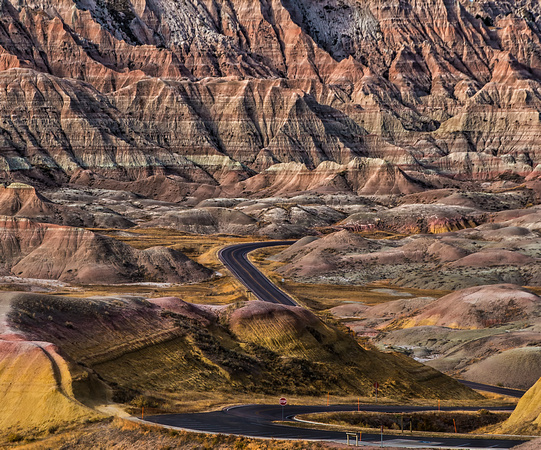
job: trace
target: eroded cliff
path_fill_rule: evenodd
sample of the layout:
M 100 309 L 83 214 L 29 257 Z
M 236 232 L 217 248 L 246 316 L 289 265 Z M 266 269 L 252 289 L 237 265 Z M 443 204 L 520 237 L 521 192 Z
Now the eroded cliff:
M 3 178 L 45 183 L 69 183 L 125 188 L 156 197 L 155 185 L 168 183 L 180 199 L 206 185 L 204 196 L 230 196 L 272 186 L 275 178 L 266 172 L 277 164 L 299 163 L 307 166 L 301 182 L 294 183 L 294 190 L 309 190 L 322 179 L 321 170 L 335 173 L 323 180 L 336 190 L 369 193 L 410 193 L 423 188 L 447 186 L 450 179 L 484 181 L 506 178 L 515 181 L 539 178 L 541 157 L 536 143 L 541 133 L 539 110 L 541 105 L 539 4 L 530 0 L 493 2 L 485 0 L 379 1 L 327 0 L 314 4 L 303 1 L 190 0 L 182 3 L 163 0 L 1 0 L 0 5 L 0 168 Z M 367 157 L 370 174 L 352 161 Z M 381 171 L 379 160 L 386 160 L 387 167 Z

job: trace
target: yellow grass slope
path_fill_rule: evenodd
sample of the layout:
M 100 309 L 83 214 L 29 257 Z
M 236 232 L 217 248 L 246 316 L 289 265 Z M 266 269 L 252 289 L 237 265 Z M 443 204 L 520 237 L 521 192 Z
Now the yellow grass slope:
M 66 361 L 57 354 L 53 345 L 43 342 L 15 341 L 0 341 L 0 402 L 3 406 L 0 410 L 0 429 L 7 433 L 30 429 L 43 430 L 53 426 L 69 422 L 75 422 L 98 416 L 95 412 L 74 399 L 71 385 L 72 379 Z
M 530 388 L 520 400 L 516 408 L 507 421 L 503 423 L 502 427 L 499 431 L 504 433 L 525 434 L 537 434 L 541 433 L 541 377 L 535 385 Z
M 396 355 L 383 354 L 373 349 L 362 348 L 354 338 L 330 323 L 326 323 L 305 309 L 254 301 L 223 307 L 208 308 L 184 302 L 178 298 L 144 299 L 115 297 L 95 299 L 68 298 L 26 293 L 0 293 L 0 303 L 10 304 L 10 326 L 19 333 L 53 343 L 72 361 L 84 364 L 112 387 L 116 401 L 129 402 L 136 395 L 152 392 L 154 396 L 184 395 L 189 392 L 244 393 L 303 395 L 319 395 L 326 392 L 336 395 L 372 395 L 374 381 L 380 382 L 380 394 L 392 397 L 411 397 L 467 399 L 476 398 L 476 394 L 462 385 L 434 370 Z

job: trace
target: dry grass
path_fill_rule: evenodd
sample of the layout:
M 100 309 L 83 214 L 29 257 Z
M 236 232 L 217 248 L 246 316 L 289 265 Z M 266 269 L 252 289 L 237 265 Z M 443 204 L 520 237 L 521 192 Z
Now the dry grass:
M 119 285 L 81 285 L 57 290 L 54 295 L 86 298 L 96 296 L 133 295 L 147 298 L 170 297 L 178 297 L 188 302 L 202 304 L 228 304 L 248 300 L 246 290 L 243 286 L 230 276 L 227 275 L 199 283 L 184 285 L 176 285 L 166 286 L 137 284 Z
M 530 290 L 536 294 L 536 295 L 541 296 L 541 287 L 537 286 L 526 286 L 524 287 Z
M 90 229 L 90 230 L 119 240 L 138 249 L 144 249 L 156 246 L 169 247 L 182 252 L 199 263 L 218 272 L 222 275 L 204 282 L 184 285 L 134 284 L 116 285 L 79 285 L 58 289 L 54 294 L 75 297 L 83 297 L 121 295 L 132 295 L 153 298 L 168 296 L 179 297 L 188 302 L 204 304 L 228 304 L 248 300 L 246 289 L 223 267 L 218 258 L 217 253 L 222 247 L 239 243 L 259 241 L 261 237 L 248 236 L 212 235 L 196 235 L 169 229 L 132 229 L 128 230 L 110 229 Z
M 285 247 L 273 247 L 254 251 L 249 255 L 251 260 L 265 275 L 295 298 L 298 302 L 304 306 L 317 311 L 322 311 L 349 302 L 360 302 L 369 306 L 396 300 L 401 298 L 389 293 L 376 291 L 376 289 L 388 289 L 416 297 L 432 297 L 439 298 L 453 291 L 443 290 L 429 290 L 398 287 L 382 281 L 365 285 L 344 285 L 301 283 L 288 279 L 284 279 L 277 271 L 284 263 L 267 259 L 271 256 L 283 251 Z
M 81 297 L 125 295 L 132 295 L 150 298 L 169 296 L 179 297 L 188 302 L 206 304 L 228 304 L 249 299 L 245 287 L 223 267 L 217 256 L 218 251 L 226 245 L 264 240 L 260 237 L 252 236 L 211 235 L 197 235 L 169 229 L 150 228 L 125 230 L 117 229 L 90 229 L 91 231 L 112 237 L 139 249 L 144 249 L 156 246 L 164 246 L 178 250 L 200 263 L 220 273 L 222 276 L 204 282 L 184 285 L 154 285 L 136 284 L 114 285 L 75 285 L 58 289 L 54 294 L 64 296 Z M 361 302 L 370 305 L 396 300 L 396 297 L 387 293 L 375 292 L 374 289 L 387 288 L 416 296 L 427 296 L 440 297 L 450 292 L 445 291 L 410 289 L 391 286 L 382 282 L 365 286 L 299 283 L 286 278 L 282 284 L 282 277 L 275 272 L 283 263 L 267 260 L 268 257 L 281 251 L 286 247 L 275 247 L 268 249 L 262 249 L 252 253 L 251 258 L 262 271 L 272 280 L 279 285 L 303 305 L 315 311 L 325 310 L 347 302 Z M 0 286 L 0 290 L 20 290 L 22 286 L 12 285 Z M 385 233 L 385 236 L 378 234 L 378 238 L 395 238 Z
M 463 433 L 470 433 L 482 427 L 491 426 L 502 422 L 508 418 L 510 413 L 494 413 L 483 409 L 476 412 L 464 412 L 460 411 L 446 412 L 426 412 L 404 413 L 400 414 L 394 413 L 364 412 L 338 412 L 307 414 L 299 416 L 300 419 L 342 427 L 370 431 L 376 430 L 383 426 L 385 430 L 409 430 L 436 433 L 453 433 L 455 424 L 458 432 Z
M 267 395 L 255 393 L 229 393 L 221 391 L 208 392 L 194 391 L 185 391 L 181 396 L 176 393 L 169 393 L 159 392 L 136 398 L 127 408 L 127 412 L 137 417 L 141 417 L 142 410 L 141 405 L 145 407 L 145 414 L 182 413 L 190 413 L 215 411 L 230 406 L 251 403 L 277 405 L 282 393 L 278 389 L 276 395 Z M 327 395 L 327 392 L 321 392 L 321 396 L 299 396 L 286 394 L 288 401 L 288 405 L 315 405 L 324 406 L 328 404 L 357 404 L 358 401 L 364 404 L 375 404 L 375 397 L 362 397 L 331 395 Z M 412 405 L 436 405 L 435 401 L 429 400 L 411 399 L 406 402 Z M 396 399 L 379 397 L 377 404 L 396 405 Z M 454 406 L 457 402 L 461 406 L 472 401 L 461 401 L 443 401 Z
M 185 351 L 191 341 L 187 339 L 183 348 L 177 341 L 157 342 L 145 349 L 130 352 L 109 362 L 96 365 L 95 369 L 107 382 L 111 381 L 128 391 L 134 389 L 137 396 L 131 404 L 131 412 L 137 413 L 141 404 L 145 404 L 148 412 L 186 412 L 207 411 L 234 404 L 255 402 L 275 404 L 280 396 L 287 393 L 276 389 L 261 392 L 277 392 L 273 395 L 244 391 L 239 386 L 246 385 L 241 379 L 237 380 L 238 385 L 234 388 L 229 380 L 230 391 L 222 390 L 211 391 L 197 379 L 190 385 L 190 376 L 196 377 L 199 372 L 186 369 L 203 363 L 216 369 L 212 376 L 222 373 L 219 364 L 208 360 L 210 353 L 195 351 Z M 57 295 L 74 297 L 107 296 L 118 294 L 131 294 L 149 298 L 167 296 L 176 296 L 193 303 L 222 304 L 232 303 L 246 299 L 246 291 L 222 266 L 217 257 L 217 250 L 226 245 L 254 241 L 253 237 L 215 236 L 196 236 L 170 230 L 145 229 L 132 231 L 98 230 L 103 233 L 142 249 L 158 245 L 168 246 L 179 250 L 201 263 L 221 272 L 223 276 L 198 284 L 161 287 L 157 285 L 104 285 L 78 286 L 58 290 Z M 392 287 L 384 284 L 365 286 L 344 286 L 303 284 L 286 280 L 281 284 L 281 276 L 274 271 L 281 265 L 265 258 L 281 248 L 262 250 L 254 254 L 253 258 L 264 272 L 307 307 L 321 311 L 348 301 L 361 301 L 367 304 L 374 304 L 397 299 L 390 294 L 372 291 L 378 287 Z M 89 448 L 98 443 L 97 448 L 106 448 L 117 439 L 132 439 L 111 432 L 110 425 L 101 424 L 90 427 L 106 427 L 106 433 L 112 433 L 109 441 L 98 441 L 94 432 L 73 432 L 73 437 L 65 436 L 48 446 L 27 448 Z M 329 395 L 318 391 L 305 391 L 312 396 L 288 395 L 290 404 L 309 404 L 344 403 L 355 404 L 359 398 L 352 396 Z M 398 291 L 410 293 L 416 296 L 441 296 L 444 292 L 397 288 L 392 288 Z M 470 401 L 448 401 L 441 404 L 490 405 L 495 401 Z M 172 448 L 205 448 L 187 441 L 164 445 Z M 406 400 L 409 404 L 434 405 L 436 400 Z M 250 341 L 232 344 L 232 349 L 242 353 Z M 138 447 L 126 446 L 117 448 L 157 448 L 155 439 Z M 152 372 L 163 366 L 169 368 L 151 378 Z M 396 403 L 396 399 L 379 398 L 380 403 Z M 191 353 L 201 355 L 196 364 L 190 360 Z M 336 366 L 329 365 L 329 377 L 336 372 Z M 373 398 L 360 398 L 363 403 L 374 402 Z M 256 445 L 248 444 L 244 448 L 266 448 Z M 267 381 L 279 383 L 270 374 Z M 199 385 L 201 390 L 193 393 L 194 385 Z M 209 376 L 205 381 L 212 384 L 215 380 Z M 264 360 L 265 365 L 271 366 L 271 361 Z M 284 370 L 275 370 L 282 377 Z M 68 447 L 61 447 L 65 442 L 71 443 Z M 180 361 L 187 358 L 183 367 Z M 131 369 L 137 376 L 129 375 Z M 302 391 L 290 389 L 289 393 Z M 378 364 L 366 364 L 374 368 Z M 232 447 L 212 447 L 208 448 L 232 448 Z M 224 345 L 230 341 L 224 338 Z M 126 401 L 132 400 L 127 394 Z
M 341 448 L 341 445 L 314 442 L 266 440 L 234 436 L 205 434 L 167 429 L 158 426 L 141 424 L 121 419 L 115 419 L 111 422 L 89 425 L 81 428 L 68 430 L 46 438 L 39 441 L 16 446 L 26 450 L 86 449 L 90 448 L 102 450 L 113 448 L 130 450 L 183 449 L 244 449 L 248 450 L 281 448 L 282 449 L 308 449 Z
M 266 240 L 259 236 L 208 235 L 197 235 L 170 229 L 152 228 L 146 228 L 144 229 L 131 229 L 127 230 L 109 229 L 90 229 L 91 231 L 108 236 L 123 242 L 137 249 L 145 249 L 156 246 L 170 247 L 183 253 L 202 264 L 215 270 L 220 270 L 222 266 L 216 255 L 218 250 L 225 245 L 230 245 L 239 243 L 261 241 Z

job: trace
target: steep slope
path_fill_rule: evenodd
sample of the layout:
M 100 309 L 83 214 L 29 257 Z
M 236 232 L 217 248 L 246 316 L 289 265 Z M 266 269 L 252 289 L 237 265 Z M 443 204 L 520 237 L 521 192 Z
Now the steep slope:
M 196 263 L 177 251 L 162 247 L 154 247 L 141 251 L 113 239 L 99 235 L 83 229 L 36 223 L 29 220 L 4 216 L 0 216 L 0 243 L 1 267 L 3 271 L 24 278 L 38 278 L 80 283 L 116 283 L 138 281 L 184 282 L 198 281 L 208 278 L 213 272 Z
M 251 195 L 288 190 L 292 191 L 327 188 L 369 194 L 408 194 L 425 188 L 454 185 L 450 178 L 462 181 L 529 180 L 538 179 L 541 155 L 536 146 L 541 130 L 538 110 L 541 105 L 541 34 L 536 24 L 541 14 L 540 4 L 531 0 L 509 1 L 409 1 L 386 5 L 378 1 L 326 0 L 314 4 L 305 0 L 261 2 L 188 0 L 182 3 L 166 1 L 1 0 L 0 39 L 0 173 L 4 179 L 56 184 L 71 181 L 105 187 L 114 186 L 160 197 L 170 196 L 164 182 L 179 196 L 192 195 L 202 182 L 207 196 L 236 195 L 244 188 Z M 275 172 L 267 172 L 273 165 L 297 163 Z M 293 182 L 283 186 L 284 175 Z M 247 180 L 240 188 L 235 183 Z
M 82 404 L 74 398 L 72 384 L 74 380 L 66 362 L 57 352 L 56 348 L 52 344 L 44 342 L 38 342 L 2 340 L 0 335 L 0 383 L 1 389 L 0 398 L 4 405 L 9 405 L 0 415 L 0 425 L 2 433 L 9 432 L 15 433 L 21 430 L 44 430 L 66 423 L 77 423 L 85 420 L 101 417 L 98 413 Z M 98 400 L 100 394 L 96 392 Z
M 5 430 L 19 431 L 75 422 L 99 416 L 90 407 L 110 401 L 128 402 L 138 395 L 151 392 L 156 401 L 194 394 L 223 393 L 255 393 L 273 395 L 278 391 L 295 395 L 320 395 L 324 391 L 337 395 L 372 395 L 374 379 L 380 382 L 382 394 L 390 397 L 477 398 L 477 394 L 455 381 L 434 370 L 399 355 L 387 354 L 361 348 L 352 337 L 325 323 L 305 309 L 258 302 L 244 303 L 216 309 L 186 303 L 175 297 L 145 300 L 140 298 L 70 298 L 13 292 L 0 293 L 0 382 L 4 388 L 0 394 L 5 406 L 0 412 L 0 422 Z
M 35 187 L 22 183 L 12 183 L 5 187 L 0 186 L 0 215 L 28 218 L 38 222 L 52 223 L 71 226 L 106 227 L 130 228 L 135 224 L 112 210 L 98 207 L 91 212 L 82 208 L 78 205 L 66 206 L 54 203 L 39 192 Z
M 11 216 L 42 216 L 51 215 L 55 213 L 54 205 L 47 199 L 41 195 L 31 186 L 20 183 L 13 183 L 6 187 L 0 187 L 0 214 Z
M 278 390 L 300 395 L 319 395 L 327 390 L 340 395 L 351 393 L 370 395 L 374 380 L 380 380 L 382 394 L 390 396 L 460 398 L 471 398 L 477 395 L 455 381 L 404 357 L 361 348 L 354 339 L 337 329 L 324 323 L 305 309 L 258 302 L 250 302 L 214 311 L 197 305 L 189 305 L 175 298 L 145 300 L 116 298 L 80 299 L 16 293 L 3 293 L 0 298 L 10 333 L 21 339 L 54 343 L 68 360 L 84 364 L 115 389 L 117 398 L 129 399 L 135 391 L 174 392 L 200 391 L 221 392 L 255 392 L 271 394 Z
M 504 433 L 525 434 L 537 434 L 541 428 L 541 378 L 534 386 L 530 388 L 520 400 L 516 408 L 507 421 L 503 423 L 500 432 Z

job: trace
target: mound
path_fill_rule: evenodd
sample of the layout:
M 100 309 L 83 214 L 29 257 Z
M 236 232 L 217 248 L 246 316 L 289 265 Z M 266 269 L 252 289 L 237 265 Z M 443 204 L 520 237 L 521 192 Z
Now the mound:
M 534 385 L 537 380 L 541 377 L 541 347 L 524 347 L 505 351 L 487 358 L 470 366 L 462 375 L 467 380 L 495 385 L 502 382 L 506 386 L 521 389 L 528 389 Z
M 541 446 L 541 438 L 537 438 L 527 442 L 521 445 L 517 446 L 514 447 L 514 450 L 538 450 Z
M 391 322 L 409 316 L 426 307 L 436 300 L 432 297 L 419 297 L 417 298 L 410 298 L 391 301 L 370 307 L 364 314 L 365 322 L 369 322 L 368 326 L 377 326 L 382 327 Z
M 164 297 L 160 298 L 154 298 L 147 300 L 152 304 L 158 306 L 163 309 L 200 322 L 207 327 L 215 318 L 214 314 L 207 309 L 191 303 L 188 303 L 176 297 Z
M 534 263 L 537 260 L 517 252 L 499 249 L 487 249 L 464 257 L 449 264 L 450 267 L 483 267 L 507 265 L 521 265 Z
M 294 243 L 285 250 L 274 256 L 271 258 L 280 261 L 285 261 L 289 260 L 295 256 L 299 251 L 303 251 L 306 245 L 318 240 L 320 238 L 313 236 L 305 236 Z
M 320 243 L 322 247 L 330 248 L 334 248 L 338 251 L 361 251 L 373 248 L 378 246 L 374 242 L 361 236 L 360 235 L 346 230 L 343 230 L 338 232 L 328 235 L 321 240 Z M 312 246 L 317 246 L 317 243 Z
M 347 303 L 332 308 L 329 310 L 335 317 L 342 318 L 355 318 L 363 316 L 365 312 L 370 308 L 362 303 Z
M 456 190 L 450 189 L 433 189 L 406 195 L 401 198 L 401 204 L 426 204 L 435 203 L 454 194 Z
M 450 261 L 456 261 L 457 259 L 464 258 L 469 253 L 466 249 L 458 247 L 442 241 L 436 241 L 430 245 L 427 249 L 428 255 L 443 263 Z
M 404 204 L 388 210 L 375 212 L 361 212 L 352 214 L 343 221 L 344 224 L 362 226 L 382 230 L 412 234 L 421 233 L 441 233 L 468 228 L 476 224 L 483 223 L 486 219 L 484 213 L 478 209 L 456 205 L 422 204 Z
M 514 239 L 535 238 L 539 237 L 527 228 L 515 226 L 502 226 L 490 231 L 483 232 L 482 235 L 484 239 L 495 241 L 499 240 Z M 483 229 L 482 225 L 479 229 Z
M 456 328 L 482 328 L 493 325 L 506 323 L 521 319 L 537 317 L 541 316 L 541 298 L 530 291 L 515 285 L 504 284 L 502 285 L 479 286 L 461 290 L 445 296 L 433 302 L 402 323 L 401 327 L 408 327 L 428 325 Z
M 215 312 L 188 304 L 177 298 L 162 298 L 149 301 L 138 298 L 73 298 L 21 293 L 0 293 L 0 309 L 5 337 L 42 343 L 46 347 L 53 344 L 63 356 L 65 393 L 71 400 L 91 397 L 90 373 L 95 374 L 111 387 L 116 401 L 128 401 L 138 394 L 150 391 L 170 398 L 172 392 L 184 395 L 189 392 L 255 392 L 271 394 L 277 391 L 294 395 L 319 395 L 323 392 L 371 395 L 376 380 L 380 383 L 382 395 L 404 397 L 477 398 L 475 393 L 436 371 L 401 356 L 363 349 L 352 337 L 325 323 L 307 310 L 259 302 L 240 303 Z M 10 394 L 0 412 L 7 420 L 11 413 L 21 417 L 29 403 L 21 404 L 16 396 Z M 42 416 L 48 412 L 44 402 L 51 399 L 43 389 L 35 389 L 36 403 Z M 3 370 L 0 375 L 5 386 L 25 371 Z M 76 387 L 73 381 L 75 373 L 80 381 Z M 23 363 L 32 366 L 32 358 Z M 11 344 L 0 341 L 7 349 Z M 11 365 L 15 359 L 6 359 Z
M 36 223 L 25 219 L 4 217 L 0 217 L 0 254 L 2 267 L 14 275 L 25 278 L 53 279 L 67 282 L 88 283 L 115 283 L 139 281 L 180 282 L 198 281 L 208 278 L 212 272 L 191 260 L 181 253 L 168 248 L 156 247 L 143 250 L 137 250 L 121 242 L 83 229 Z
M 344 265 L 348 255 L 352 253 L 356 254 L 365 252 L 379 247 L 377 242 L 364 238 L 358 234 L 346 230 L 342 230 L 328 235 L 320 239 L 307 237 L 280 253 L 275 255 L 274 259 L 282 261 L 289 261 L 290 263 L 279 271 L 285 274 L 301 276 L 308 276 L 332 272 Z
M 541 212 L 535 210 L 530 213 L 522 215 L 515 219 L 510 220 L 508 223 L 512 226 L 517 226 L 526 228 L 530 230 L 537 230 L 541 228 Z
M 455 192 L 450 195 L 445 197 L 438 201 L 438 203 L 450 205 L 457 205 L 475 208 L 485 211 L 496 212 L 525 207 L 529 201 L 530 197 L 527 193 L 516 193 L 515 195 L 507 193 L 503 195 L 495 193 L 461 191 L 463 192 Z
M 322 346 L 331 345 L 336 342 L 338 337 L 335 331 L 327 327 L 312 313 L 301 307 L 293 307 L 258 301 L 254 301 L 246 304 L 232 313 L 229 321 L 231 329 L 241 340 L 254 342 L 259 345 L 276 350 L 291 357 L 304 358 L 309 360 L 324 359 L 321 354 Z

